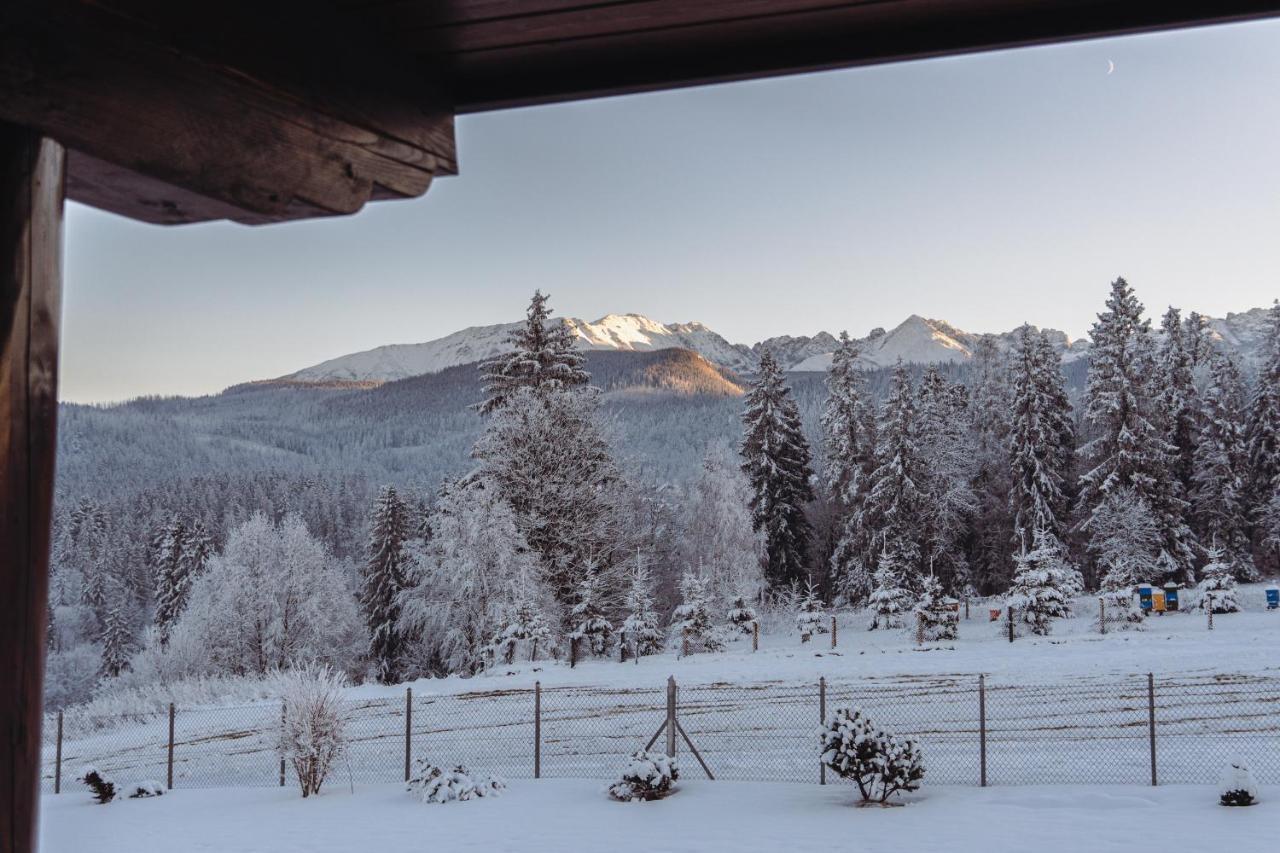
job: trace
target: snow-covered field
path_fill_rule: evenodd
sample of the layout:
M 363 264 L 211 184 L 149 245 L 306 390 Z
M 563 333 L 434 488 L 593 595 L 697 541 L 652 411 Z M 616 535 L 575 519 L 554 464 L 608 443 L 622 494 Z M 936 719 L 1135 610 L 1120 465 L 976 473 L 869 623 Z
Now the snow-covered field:
M 1141 630 L 1097 634 L 1092 601 L 1077 602 L 1078 617 L 1058 623 L 1053 636 L 1007 642 L 976 604 L 957 641 L 917 648 L 903 632 L 865 631 L 865 613 L 842 614 L 835 651 L 824 634 L 803 647 L 786 624 L 764 632 L 758 653 L 743 639 L 721 654 L 677 658 L 673 653 L 621 664 L 611 661 L 516 663 L 480 677 L 417 681 L 413 687 L 412 752 L 445 763 L 462 762 L 512 778 L 530 777 L 534 767 L 533 684 L 542 682 L 542 774 L 559 778 L 608 778 L 626 753 L 645 744 L 663 720 L 666 677 L 678 679 L 680 720 L 719 779 L 804 782 L 817 780 L 815 731 L 819 717 L 818 678 L 827 678 L 827 709 L 851 703 L 922 744 L 932 783 L 977 784 L 980 777 L 978 673 L 985 673 L 988 781 L 994 785 L 1050 783 L 1147 783 L 1150 771 L 1146 672 L 1155 673 L 1158 768 L 1162 782 L 1212 784 L 1228 756 L 1249 760 L 1263 783 L 1280 784 L 1280 613 L 1263 611 L 1260 586 L 1241 590 L 1247 612 L 1216 616 L 1213 632 L 1200 612 L 1151 617 Z M 179 707 L 175 729 L 175 787 L 279 785 L 275 738 L 280 706 L 273 701 L 232 706 Z M 63 752 L 64 791 L 81 764 L 94 763 L 123 780 L 165 777 L 167 716 L 151 715 L 86 719 L 69 714 Z M 349 690 L 350 753 L 339 776 L 358 785 L 391 782 L 404 775 L 405 686 L 366 685 Z M 50 738 L 46 752 L 45 789 L 52 791 L 55 749 Z
M 94 805 L 84 793 L 43 800 L 42 849 L 52 851 L 91 850 L 95 853 L 135 853 L 139 851 L 261 853 L 419 853 L 424 850 L 538 853 L 545 851 L 642 851 L 646 853 L 733 853 L 744 850 L 862 853 L 939 850 L 961 853 L 1114 853 L 1222 850 L 1251 853 L 1274 850 L 1280 826 L 1280 792 L 1264 787 L 1260 805 L 1234 809 L 1217 806 L 1214 788 L 1195 786 L 1141 788 L 1129 786 L 985 788 L 926 787 L 900 808 L 854 808 L 850 787 L 771 783 L 686 781 L 668 800 L 627 805 L 608 800 L 600 782 L 577 780 L 514 781 L 503 797 L 442 805 L 423 805 L 394 783 L 354 789 L 335 783 L 317 797 L 302 801 L 295 788 L 179 790 L 157 799 Z

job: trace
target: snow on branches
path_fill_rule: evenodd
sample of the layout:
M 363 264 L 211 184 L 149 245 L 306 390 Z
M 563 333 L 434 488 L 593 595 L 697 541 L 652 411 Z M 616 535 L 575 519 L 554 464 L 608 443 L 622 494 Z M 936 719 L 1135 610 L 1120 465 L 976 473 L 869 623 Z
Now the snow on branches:
M 822 763 L 843 778 L 853 781 L 859 789 L 863 802 L 885 803 L 894 793 L 916 791 L 925 772 L 919 747 L 913 740 L 899 737 L 874 723 L 857 708 L 838 708 L 819 732 Z
M 679 779 L 678 767 L 675 759 L 662 753 L 639 750 L 632 755 L 619 780 L 610 786 L 609 794 L 613 799 L 625 802 L 636 802 L 657 800 L 667 796 L 674 790 L 673 783 Z
M 273 680 L 284 706 L 278 742 L 280 753 L 293 767 L 304 798 L 318 793 L 333 765 L 344 752 L 347 744 L 342 706 L 342 692 L 347 680 L 326 665 L 309 664 L 304 666 L 275 673 Z
M 407 790 L 424 803 L 445 803 L 497 796 L 507 787 L 504 780 L 491 776 L 485 779 L 474 777 L 466 767 L 459 765 L 449 771 L 423 758 L 417 758 L 414 763 L 413 770 L 407 783 Z

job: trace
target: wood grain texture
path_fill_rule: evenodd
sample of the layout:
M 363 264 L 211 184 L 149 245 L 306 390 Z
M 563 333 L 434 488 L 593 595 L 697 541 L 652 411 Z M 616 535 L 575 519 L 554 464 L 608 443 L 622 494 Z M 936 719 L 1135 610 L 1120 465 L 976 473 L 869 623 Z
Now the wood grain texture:
M 0 853 L 28 853 L 35 850 L 49 557 L 55 446 L 58 336 L 60 312 L 64 152 L 59 145 L 28 130 L 0 123 Z

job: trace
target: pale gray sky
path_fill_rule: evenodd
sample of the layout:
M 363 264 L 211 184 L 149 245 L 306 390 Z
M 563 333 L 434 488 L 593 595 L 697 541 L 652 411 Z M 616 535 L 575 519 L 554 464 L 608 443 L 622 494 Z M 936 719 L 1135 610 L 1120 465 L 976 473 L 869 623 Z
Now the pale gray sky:
M 334 356 L 383 344 L 424 341 L 469 326 L 516 319 L 535 286 L 551 292 L 557 313 L 588 318 L 633 311 L 664 321 L 701 320 L 735 342 L 845 328 L 857 336 L 919 312 L 973 331 L 1002 331 L 1026 321 L 1084 335 L 1116 274 L 1128 278 L 1153 314 L 1171 303 L 1217 316 L 1271 303 L 1280 285 L 1280 21 L 1019 50 L 464 117 L 458 123 L 461 175 L 441 180 L 420 200 L 375 204 L 356 217 L 256 228 L 225 224 L 159 229 L 73 205 L 68 212 L 62 397 L 74 401 L 116 400 L 143 394 L 210 394 L 239 381 L 276 376 Z

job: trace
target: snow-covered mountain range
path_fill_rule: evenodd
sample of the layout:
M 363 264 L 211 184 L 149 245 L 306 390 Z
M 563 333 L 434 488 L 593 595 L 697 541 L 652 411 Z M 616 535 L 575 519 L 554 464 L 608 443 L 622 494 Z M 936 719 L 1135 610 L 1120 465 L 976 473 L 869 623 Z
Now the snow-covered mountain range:
M 574 332 L 580 349 L 644 352 L 676 348 L 692 350 L 716 366 L 741 374 L 754 372 L 763 351 L 771 350 L 787 370 L 794 371 L 824 371 L 829 368 L 838 340 L 825 331 L 810 337 L 778 336 L 751 345 L 734 344 L 700 322 L 663 324 L 638 314 L 611 314 L 592 322 L 570 317 L 563 320 Z M 426 343 L 384 346 L 335 358 L 280 378 L 296 382 L 392 381 L 485 360 L 505 350 L 509 333 L 519 322 L 467 328 Z M 862 356 L 868 367 L 885 367 L 900 361 L 920 364 L 970 361 L 982 335 L 961 330 L 943 321 L 912 315 L 889 331 L 879 327 L 861 340 Z M 1266 309 L 1260 308 L 1209 321 L 1212 336 L 1247 362 L 1254 361 L 1267 332 Z M 1065 362 L 1087 355 L 1088 339 L 1071 340 L 1064 332 L 1048 330 Z M 1014 341 L 1015 330 L 993 335 L 998 347 L 1010 347 Z

